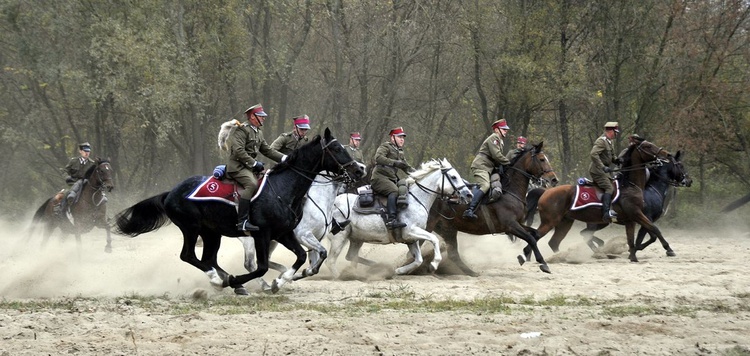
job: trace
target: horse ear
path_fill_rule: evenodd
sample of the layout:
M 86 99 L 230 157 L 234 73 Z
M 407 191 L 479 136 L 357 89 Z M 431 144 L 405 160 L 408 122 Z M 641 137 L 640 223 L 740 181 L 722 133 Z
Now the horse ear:
M 327 142 L 329 142 L 332 138 L 331 132 L 329 128 L 327 126 L 324 133 L 324 137 Z
M 539 142 L 539 144 L 535 146 L 535 147 L 537 151 L 538 152 L 542 151 L 543 145 L 543 141 Z
M 678 150 L 674 156 L 675 160 L 678 161 L 680 160 L 681 154 L 681 150 Z

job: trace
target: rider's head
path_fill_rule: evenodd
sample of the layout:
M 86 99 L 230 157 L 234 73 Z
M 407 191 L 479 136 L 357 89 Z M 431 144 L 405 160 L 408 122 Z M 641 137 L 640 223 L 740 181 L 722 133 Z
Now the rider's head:
M 307 115 L 303 115 L 293 119 L 294 125 L 294 130 L 298 137 L 302 138 L 305 137 L 305 136 L 307 132 L 310 128 L 310 120 L 308 116 Z
M 403 129 L 402 127 L 398 127 L 393 129 L 389 132 L 391 142 L 395 145 L 400 148 L 403 147 L 405 140 L 406 134 Z
M 619 127 L 619 123 L 617 122 L 606 122 L 604 126 L 606 136 L 610 139 L 612 139 L 620 132 Z
M 265 113 L 260 103 L 256 105 L 252 106 L 245 111 L 247 118 L 251 125 L 258 127 L 263 126 L 263 123 L 268 115 Z
M 527 143 L 528 142 L 526 138 L 522 136 L 518 136 L 517 141 L 517 148 L 520 149 L 524 147 Z
M 492 131 L 504 137 L 506 137 L 508 130 L 510 129 L 505 119 L 501 119 L 496 121 L 492 124 Z
M 350 133 L 350 141 L 349 143 L 351 147 L 358 148 L 360 144 L 361 140 L 361 136 L 359 132 L 354 132 Z
M 78 145 L 80 155 L 84 157 L 88 157 L 90 155 L 91 149 L 91 145 L 87 142 L 83 142 Z

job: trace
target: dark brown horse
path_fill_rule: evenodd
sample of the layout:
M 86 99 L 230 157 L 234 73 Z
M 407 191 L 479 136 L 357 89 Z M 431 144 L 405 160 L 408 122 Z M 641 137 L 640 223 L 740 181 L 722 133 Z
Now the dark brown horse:
M 468 205 L 459 205 L 440 200 L 436 201 L 431 209 L 426 229 L 441 235 L 447 244 L 448 256 L 464 273 L 476 276 L 474 272 L 462 261 L 458 252 L 457 239 L 457 231 L 477 235 L 500 233 L 509 233 L 526 241 L 529 249 L 533 251 L 542 271 L 550 273 L 549 268 L 543 258 L 536 245 L 537 236 L 535 230 L 522 224 L 526 216 L 525 199 L 530 180 L 547 180 L 553 185 L 557 184 L 558 180 L 543 150 L 543 143 L 538 144 L 527 146 L 512 162 L 503 180 L 504 193 L 501 199 L 489 204 L 483 202 L 476 211 L 478 219 L 474 220 L 466 219 L 462 216 Z
M 70 219 L 64 211 L 57 215 L 54 211 L 55 200 L 51 198 L 45 201 L 37 210 L 32 221 L 35 226 L 41 224 L 43 228 L 43 238 L 42 245 L 44 246 L 55 229 L 59 228 L 63 234 L 74 234 L 80 251 L 81 243 L 80 235 L 91 231 L 95 226 L 106 230 L 107 241 L 105 252 L 111 252 L 111 244 L 110 227 L 108 223 L 106 203 L 106 192 L 110 192 L 114 187 L 112 176 L 113 172 L 109 160 L 97 158 L 95 165 L 88 169 L 84 176 L 85 181 L 78 195 L 79 199 L 70 207 Z
M 624 161 L 618 177 L 620 191 L 618 200 L 612 205 L 617 214 L 617 224 L 625 225 L 629 251 L 629 259 L 633 262 L 638 262 L 636 255 L 635 232 L 636 224 L 640 224 L 646 231 L 662 240 L 663 236 L 660 231 L 643 212 L 643 190 L 646 184 L 646 169 L 649 164 L 659 159 L 667 161 L 669 153 L 661 148 L 648 141 L 644 141 L 639 144 L 630 146 L 624 157 Z M 577 210 L 571 210 L 576 192 L 576 185 L 563 185 L 547 189 L 539 199 L 538 206 L 541 222 L 538 231 L 540 238 L 546 235 L 550 230 L 556 229 L 549 243 L 553 251 L 557 252 L 561 241 L 565 237 L 572 226 L 574 221 L 578 220 L 590 224 L 605 224 L 602 220 L 601 206 L 592 206 Z M 527 246 L 524 250 L 524 256 L 528 256 L 530 252 Z

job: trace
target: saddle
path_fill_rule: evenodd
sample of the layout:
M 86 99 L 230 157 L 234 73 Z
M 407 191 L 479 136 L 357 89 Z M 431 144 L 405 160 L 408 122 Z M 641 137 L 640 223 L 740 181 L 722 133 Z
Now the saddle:
M 370 184 L 357 188 L 357 192 L 358 196 L 352 209 L 354 211 L 362 215 L 379 214 L 384 224 L 388 221 L 387 202 L 387 197 L 380 194 L 374 194 Z M 399 229 L 388 230 L 388 235 L 391 243 L 403 242 L 402 235 L 402 228 L 397 228 Z M 402 210 L 406 207 L 401 204 L 397 204 L 397 212 Z
M 585 178 L 580 178 L 576 187 L 576 191 L 572 205 L 570 210 L 578 210 L 590 207 L 597 206 L 602 207 L 601 198 L 603 192 L 600 188 L 594 185 L 593 182 Z M 612 203 L 615 203 L 619 198 L 620 193 L 619 182 L 617 180 L 613 181 L 614 191 L 612 199 Z
M 211 176 L 204 177 L 203 182 L 196 187 L 193 191 L 186 195 L 187 200 L 202 201 L 217 201 L 231 205 L 237 206 L 239 201 L 239 196 L 244 189 L 234 180 L 225 175 L 218 178 Z M 260 175 L 258 179 L 259 186 L 257 192 L 250 200 L 254 200 L 265 186 L 265 175 Z

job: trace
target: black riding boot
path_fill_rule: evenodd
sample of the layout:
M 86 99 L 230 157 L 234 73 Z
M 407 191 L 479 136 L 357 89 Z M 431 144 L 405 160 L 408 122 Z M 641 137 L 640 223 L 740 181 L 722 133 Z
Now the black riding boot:
M 251 204 L 251 200 L 247 199 L 240 198 L 238 210 L 238 218 L 237 229 L 242 232 L 249 231 L 258 231 L 259 229 L 258 227 L 252 224 L 249 220 L 249 216 Z
M 388 220 L 385 225 L 389 229 L 401 228 L 406 226 L 406 224 L 397 220 L 397 203 L 398 193 L 389 193 L 387 200 Z
M 601 198 L 602 202 L 602 221 L 605 223 L 611 223 L 613 215 L 610 214 L 610 210 L 612 195 L 608 193 L 604 193 Z
M 478 217 L 474 212 L 479 203 L 482 199 L 485 193 L 478 186 L 473 189 L 472 194 L 473 192 L 473 197 L 468 209 L 464 212 L 463 217 L 468 219 L 473 220 L 477 219 Z

